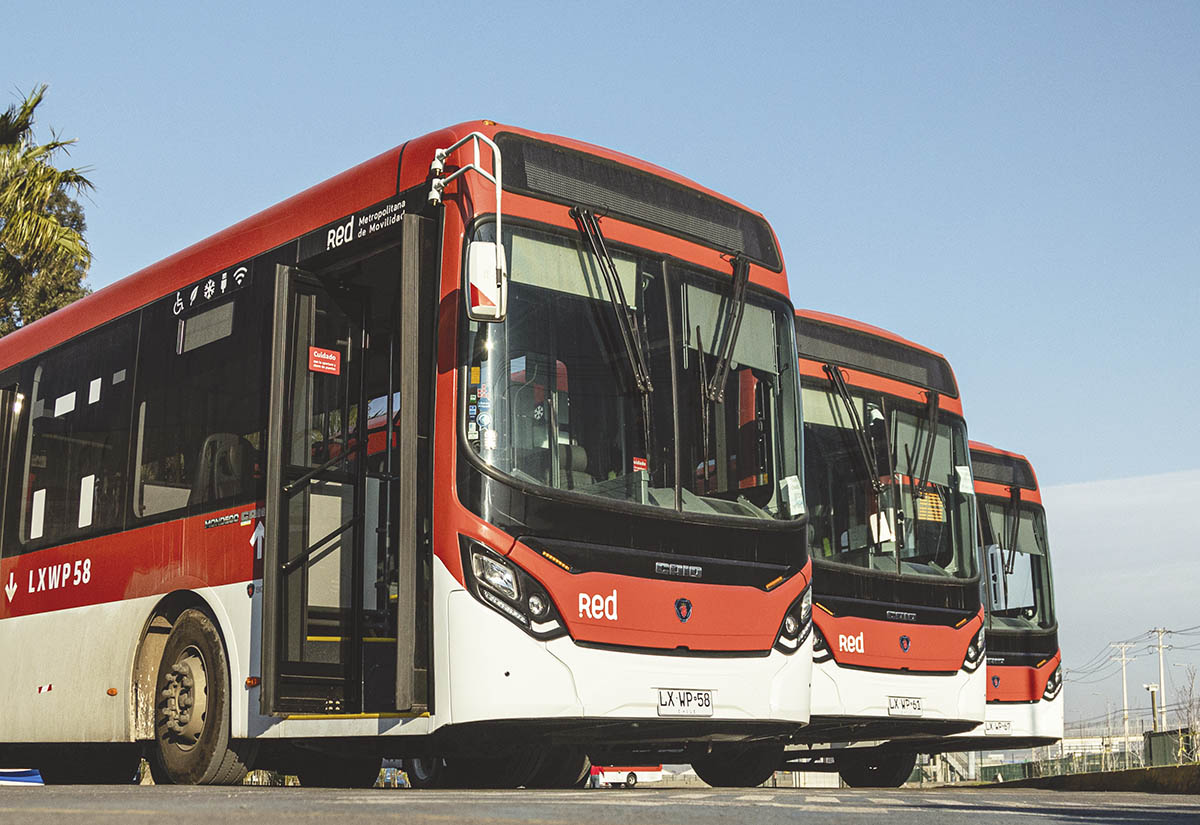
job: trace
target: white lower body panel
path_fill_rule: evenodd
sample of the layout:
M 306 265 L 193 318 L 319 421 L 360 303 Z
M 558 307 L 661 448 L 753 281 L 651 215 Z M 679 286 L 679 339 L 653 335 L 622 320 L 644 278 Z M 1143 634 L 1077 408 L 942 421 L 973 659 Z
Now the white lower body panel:
M 163 596 L 159 595 L 6 618 L 0 628 L 0 742 L 127 742 L 135 740 L 134 662 L 148 619 Z M 246 726 L 245 678 L 249 671 L 251 602 L 244 583 L 195 591 L 212 609 L 225 640 L 230 667 L 234 736 L 244 735 Z
M 1034 738 L 1038 739 L 1057 740 L 1062 738 L 1064 725 L 1062 692 L 1053 700 L 1041 700 L 1030 703 L 987 703 L 984 724 L 959 736 L 977 737 L 983 735 L 989 740 L 994 740 L 996 749 L 1003 749 L 1005 740 Z
M 439 682 L 439 697 L 445 685 L 449 696 L 449 715 L 439 713 L 438 724 L 510 719 L 594 718 L 599 719 L 659 719 L 659 689 L 712 690 L 712 715 L 680 717 L 685 720 L 808 722 L 810 709 L 811 639 L 794 654 L 786 656 L 774 650 L 767 656 L 719 657 L 662 655 L 579 646 L 566 636 L 549 642 L 538 641 L 463 590 L 439 562 L 435 564 L 435 589 L 444 591 L 448 628 L 437 654 L 448 680 Z
M 232 737 L 341 737 L 428 734 L 445 725 L 505 719 L 658 719 L 659 688 L 712 691 L 713 707 L 711 717 L 679 717 L 685 720 L 806 722 L 810 714 L 811 638 L 795 653 L 748 657 L 671 656 L 582 647 L 565 637 L 547 643 L 536 640 L 472 597 L 437 559 L 434 564 L 434 714 L 417 716 L 275 717 L 261 715 L 259 687 L 247 687 L 248 677 L 261 677 L 261 581 L 249 595 L 246 582 L 195 590 L 214 614 L 226 645 L 230 672 Z M 4 619 L 0 632 L 0 742 L 127 742 L 136 739 L 133 666 L 145 625 L 162 595 Z
M 982 667 L 972 674 L 960 670 L 954 674 L 938 675 L 883 671 L 872 671 L 840 667 L 833 659 L 813 665 L 812 694 L 812 716 L 861 717 L 883 719 L 963 720 L 979 723 L 985 719 L 985 671 Z M 891 697 L 922 700 L 920 715 L 897 715 L 896 709 L 889 709 Z
M 0 742 L 42 742 L 65 741 L 116 742 L 131 741 L 131 683 L 132 661 L 146 617 L 158 599 L 154 597 L 6 618 L 0 627 Z M 117 691 L 115 698 L 106 692 L 111 688 Z

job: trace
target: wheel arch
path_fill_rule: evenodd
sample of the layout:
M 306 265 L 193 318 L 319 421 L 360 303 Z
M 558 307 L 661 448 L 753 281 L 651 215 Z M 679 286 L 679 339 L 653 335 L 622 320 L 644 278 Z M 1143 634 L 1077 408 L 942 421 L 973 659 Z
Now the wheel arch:
M 231 668 L 234 652 L 230 650 L 230 636 L 225 629 L 224 611 L 194 590 L 175 590 L 163 596 L 149 613 L 144 623 L 134 657 L 130 683 L 131 713 L 133 724 L 133 739 L 138 740 L 154 739 L 154 714 L 159 666 L 165 645 L 175 621 L 186 610 L 195 609 L 205 613 L 215 626 L 226 651 L 227 668 Z M 232 674 L 227 672 L 228 677 L 232 688 Z

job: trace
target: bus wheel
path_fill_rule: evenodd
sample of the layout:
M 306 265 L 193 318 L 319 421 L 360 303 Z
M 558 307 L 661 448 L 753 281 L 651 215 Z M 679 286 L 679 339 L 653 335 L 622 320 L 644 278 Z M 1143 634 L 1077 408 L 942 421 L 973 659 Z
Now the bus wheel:
M 175 622 L 163 650 L 157 678 L 155 717 L 155 739 L 150 754 L 151 771 L 156 784 L 226 785 L 238 783 L 250 768 L 257 743 L 248 740 L 236 741 L 230 739 L 230 696 L 227 658 L 222 640 L 212 621 L 201 610 L 189 609 L 182 612 Z
M 624 784 L 626 788 L 631 788 L 636 786 L 638 781 L 636 773 L 631 772 L 628 773 Z
M 874 754 L 868 757 L 863 757 L 847 753 L 836 757 L 836 765 L 840 776 L 847 786 L 859 788 L 871 788 L 900 787 L 910 776 L 914 768 L 916 760 L 916 753 L 896 753 Z
M 446 769 L 445 761 L 439 757 L 419 757 L 401 759 L 401 766 L 407 777 L 409 786 L 415 789 L 428 789 L 440 787 L 445 787 Z
M 340 788 L 373 788 L 377 782 L 381 768 L 381 756 L 350 756 L 339 754 L 313 752 L 305 755 L 304 759 L 296 766 L 297 776 L 302 786 L 311 787 Z
M 582 787 L 590 776 L 591 762 L 586 753 L 579 749 L 568 747 L 550 747 L 544 752 L 541 764 L 531 779 L 525 783 L 527 787 L 545 789 Z
M 756 787 L 768 780 L 783 762 L 783 745 L 778 743 L 738 746 L 713 747 L 711 752 L 693 760 L 692 767 L 702 780 L 713 787 Z
M 38 767 L 44 784 L 132 784 L 135 780 L 141 760 L 140 746 L 135 745 L 113 745 L 100 748 L 74 747 L 41 763 Z

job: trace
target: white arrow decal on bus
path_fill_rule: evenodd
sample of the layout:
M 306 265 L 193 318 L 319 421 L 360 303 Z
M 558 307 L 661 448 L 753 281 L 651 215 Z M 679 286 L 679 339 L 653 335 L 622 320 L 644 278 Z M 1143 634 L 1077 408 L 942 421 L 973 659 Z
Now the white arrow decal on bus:
M 262 521 L 259 519 L 249 541 L 250 544 L 256 548 L 256 558 L 261 559 L 263 550 L 262 545 L 265 534 L 265 529 Z
M 9 580 L 5 587 L 5 591 L 9 602 L 11 602 L 18 588 L 18 586 L 15 581 L 15 573 L 10 572 Z

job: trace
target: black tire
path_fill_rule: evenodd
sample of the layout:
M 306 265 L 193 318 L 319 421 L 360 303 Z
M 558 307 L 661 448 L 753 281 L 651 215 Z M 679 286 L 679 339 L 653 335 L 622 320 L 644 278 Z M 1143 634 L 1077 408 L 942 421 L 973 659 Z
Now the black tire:
M 638 778 L 635 772 L 628 773 L 625 781 L 624 786 L 628 788 L 632 788 L 636 786 L 638 782 Z
M 585 752 L 580 749 L 568 747 L 550 747 L 544 751 L 541 765 L 526 785 L 531 788 L 548 789 L 565 789 L 583 787 L 590 775 L 591 761 Z
M 768 780 L 783 762 L 783 743 L 769 743 L 739 746 L 714 747 L 710 753 L 693 760 L 692 767 L 702 780 L 713 787 L 757 787 Z
M 258 744 L 252 740 L 231 740 L 230 735 L 230 690 L 228 661 L 223 642 L 212 620 L 201 610 L 187 609 L 176 619 L 163 651 L 156 684 L 155 739 L 150 748 L 149 760 L 155 784 L 208 785 L 230 785 L 240 782 L 251 766 Z
M 72 784 L 133 784 L 136 779 L 141 759 L 141 748 L 137 745 L 112 745 L 100 747 L 91 746 L 67 748 L 39 763 L 38 769 L 44 783 L 49 785 Z
M 445 761 L 439 757 L 420 757 L 401 759 L 401 766 L 406 775 L 409 786 L 415 789 L 427 789 L 444 787 L 447 776 L 446 765 Z
M 340 788 L 373 788 L 378 780 L 382 765 L 382 758 L 378 756 L 334 754 L 330 753 L 310 752 L 300 759 L 296 767 L 296 774 L 302 786 L 309 787 Z
M 907 781 L 914 768 L 916 760 L 916 753 L 893 752 L 862 757 L 853 754 L 839 755 L 836 759 L 838 773 L 847 786 L 857 788 L 898 788 Z

